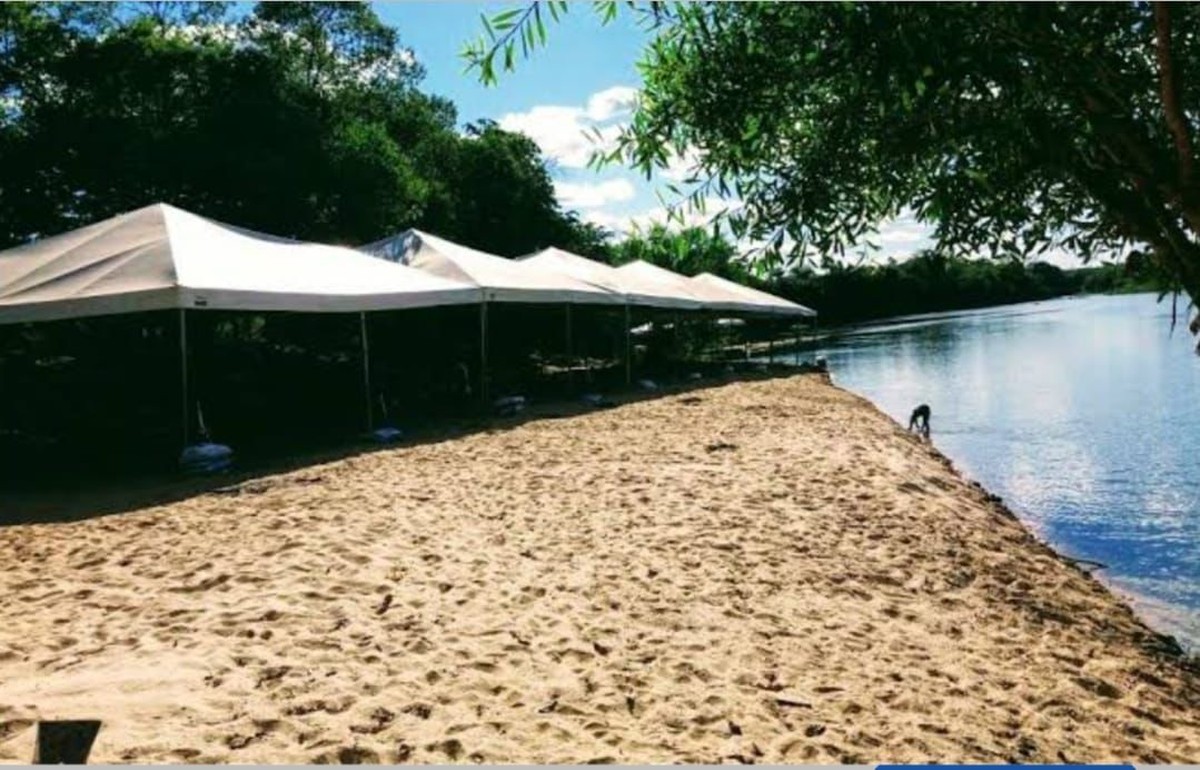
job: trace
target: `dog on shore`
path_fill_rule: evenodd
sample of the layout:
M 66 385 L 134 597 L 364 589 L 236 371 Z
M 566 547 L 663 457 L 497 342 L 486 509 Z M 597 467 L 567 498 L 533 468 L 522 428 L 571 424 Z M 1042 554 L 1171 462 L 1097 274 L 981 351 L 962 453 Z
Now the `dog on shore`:
M 930 424 L 931 408 L 926 404 L 921 404 L 915 408 L 911 414 L 908 429 L 910 431 L 916 430 L 918 434 L 927 439 L 929 438 L 930 432 Z

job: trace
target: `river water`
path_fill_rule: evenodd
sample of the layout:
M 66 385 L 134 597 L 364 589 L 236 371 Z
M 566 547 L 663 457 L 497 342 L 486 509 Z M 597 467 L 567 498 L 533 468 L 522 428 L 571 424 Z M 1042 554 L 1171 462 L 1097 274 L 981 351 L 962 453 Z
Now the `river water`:
M 1069 556 L 1102 562 L 1108 566 L 1097 574 L 1130 600 L 1154 627 L 1174 635 L 1193 650 L 1200 650 L 1200 359 L 1194 355 L 1181 301 L 1181 323 L 1171 335 L 1169 299 L 1158 305 L 1154 294 L 1070 298 L 971 311 L 918 316 L 841 330 L 818 344 L 816 355 L 825 355 L 836 383 L 863 395 L 904 425 L 917 403 L 931 405 L 933 443 L 967 475 L 997 494 L 1042 537 Z

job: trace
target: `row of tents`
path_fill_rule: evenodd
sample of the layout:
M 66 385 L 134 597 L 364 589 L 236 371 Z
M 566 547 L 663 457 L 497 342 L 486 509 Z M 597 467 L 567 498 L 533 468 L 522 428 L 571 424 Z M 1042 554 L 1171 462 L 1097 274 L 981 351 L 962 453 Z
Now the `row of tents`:
M 0 325 L 162 309 L 217 309 L 255 311 L 355 312 L 495 302 L 629 305 L 661 308 L 800 317 L 815 317 L 813 310 L 708 273 L 690 278 L 639 260 L 616 268 L 553 247 L 513 261 L 412 229 L 357 249 L 278 238 L 219 223 L 164 204 L 158 204 L 0 253 Z
M 189 439 L 188 315 L 198 311 L 322 313 L 355 313 L 360 315 L 363 371 L 370 400 L 370 368 L 367 319 L 368 312 L 478 305 L 480 393 L 487 397 L 488 306 L 499 302 L 565 306 L 568 340 L 572 306 L 606 307 L 625 312 L 625 377 L 629 379 L 631 312 L 639 309 L 749 316 L 800 321 L 817 315 L 811 309 L 711 274 L 687 277 L 642 261 L 614 267 L 552 247 L 515 261 L 474 249 L 413 229 L 358 248 L 302 242 L 263 234 L 220 223 L 165 204 L 157 204 L 0 253 L 0 326 L 158 311 L 178 312 L 184 443 Z M 373 413 L 368 402 L 368 428 Z

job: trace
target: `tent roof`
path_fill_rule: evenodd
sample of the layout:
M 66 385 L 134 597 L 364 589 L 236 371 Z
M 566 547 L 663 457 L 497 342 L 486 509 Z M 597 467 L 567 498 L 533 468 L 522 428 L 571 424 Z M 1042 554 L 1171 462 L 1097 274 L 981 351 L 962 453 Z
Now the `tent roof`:
M 164 204 L 156 204 L 0 253 L 0 324 L 179 308 L 199 308 L 260 311 L 342 312 L 419 307 L 479 302 L 479 292 L 476 288 L 370 258 L 352 249 L 288 240 L 225 225 Z
M 725 294 L 732 298 L 738 298 L 742 301 L 760 307 L 759 312 L 768 312 L 773 314 L 814 317 L 818 314 L 814 310 L 766 292 L 754 289 L 710 273 L 703 273 L 689 279 L 695 283 Z
M 741 300 L 694 282 L 686 276 L 642 260 L 638 260 L 615 268 L 626 280 L 633 281 L 648 291 L 653 291 L 661 295 L 684 298 L 692 303 L 692 307 L 706 310 L 740 312 L 761 312 L 761 310 Z
M 633 305 L 663 308 L 688 309 L 699 309 L 700 303 L 689 295 L 683 295 L 663 287 L 656 283 L 638 280 L 637 276 L 623 272 L 609 265 L 552 247 L 523 258 L 522 262 L 558 272 L 621 294 Z
M 535 264 L 512 260 L 463 246 L 418 230 L 413 229 L 360 248 L 367 253 L 417 268 L 431 274 L 470 284 L 483 290 L 487 301 L 507 302 L 621 304 L 625 302 L 625 297 L 605 287 Z

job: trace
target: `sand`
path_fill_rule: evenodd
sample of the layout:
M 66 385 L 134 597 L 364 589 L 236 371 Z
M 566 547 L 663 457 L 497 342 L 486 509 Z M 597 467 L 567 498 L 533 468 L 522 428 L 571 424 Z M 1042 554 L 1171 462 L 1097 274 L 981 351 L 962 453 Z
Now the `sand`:
M 1062 560 L 940 456 L 865 402 L 812 375 L 698 388 L 573 417 L 502 422 L 491 431 L 360 455 L 153 507 L 65 523 L 0 528 L 0 760 L 29 761 L 37 718 L 104 719 L 91 761 L 345 762 L 821 762 L 1199 762 L 1200 684 L 1121 601 L 1080 568 Z

